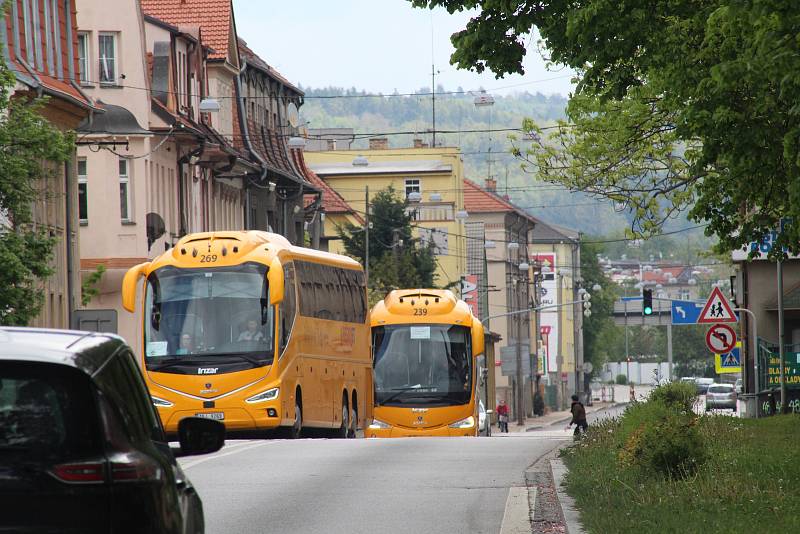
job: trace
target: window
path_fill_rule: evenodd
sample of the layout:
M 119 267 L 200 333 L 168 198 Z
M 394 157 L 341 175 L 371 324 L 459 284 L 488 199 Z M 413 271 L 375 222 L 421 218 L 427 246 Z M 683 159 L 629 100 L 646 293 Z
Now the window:
M 406 199 L 411 192 L 421 193 L 421 183 L 420 179 L 405 179 L 405 193 Z
M 344 269 L 307 262 L 294 262 L 297 274 L 300 301 L 299 310 L 301 315 L 321 319 L 341 321 L 355 323 L 362 323 L 366 320 L 367 308 L 365 296 L 364 276 L 363 272 Z
M 90 83 L 89 60 L 89 35 L 86 33 L 78 33 L 78 50 L 79 72 L 79 82 L 83 84 Z
M 99 66 L 98 70 L 100 83 L 111 84 L 116 84 L 117 79 L 116 50 L 116 35 L 112 33 L 100 33 L 98 39 L 98 48 Z
M 130 197 L 129 184 L 128 161 L 120 157 L 119 162 L 119 174 L 120 196 L 120 217 L 123 222 L 127 222 L 131 220 L 130 213 Z
M 79 219 L 81 224 L 88 224 L 88 205 L 87 160 L 84 158 L 79 158 L 77 163 L 78 185 L 78 205 Z

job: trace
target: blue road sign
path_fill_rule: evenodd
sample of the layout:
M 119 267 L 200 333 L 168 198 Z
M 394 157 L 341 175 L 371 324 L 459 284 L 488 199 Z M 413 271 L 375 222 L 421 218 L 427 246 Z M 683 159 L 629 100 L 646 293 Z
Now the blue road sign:
M 738 368 L 741 366 L 740 353 L 740 349 L 736 346 L 732 351 L 726 354 L 721 354 L 721 368 Z
M 673 325 L 684 324 L 697 324 L 698 319 L 703 309 L 704 304 L 691 301 L 675 300 L 671 300 L 671 320 Z

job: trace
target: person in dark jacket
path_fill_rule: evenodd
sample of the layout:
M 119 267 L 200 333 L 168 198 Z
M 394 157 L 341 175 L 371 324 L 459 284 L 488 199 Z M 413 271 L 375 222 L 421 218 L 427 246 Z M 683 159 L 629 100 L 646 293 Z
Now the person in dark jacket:
M 588 423 L 586 417 L 586 412 L 583 404 L 579 400 L 578 395 L 572 395 L 572 401 L 571 408 L 572 418 L 567 428 L 570 428 L 574 423 L 576 426 L 574 435 L 577 439 L 581 432 L 585 433 L 588 428 Z

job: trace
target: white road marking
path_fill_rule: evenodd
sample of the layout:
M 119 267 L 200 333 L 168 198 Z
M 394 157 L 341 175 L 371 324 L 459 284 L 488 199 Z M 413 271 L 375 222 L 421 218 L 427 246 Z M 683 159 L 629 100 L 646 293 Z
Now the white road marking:
M 277 441 L 262 441 L 246 446 L 239 446 L 228 452 L 206 456 L 190 462 L 180 465 L 185 470 L 208 461 L 232 455 L 269 444 L 275 444 Z
M 509 492 L 501 525 L 500 534 L 529 534 L 531 531 L 530 512 L 527 487 L 510 487 Z

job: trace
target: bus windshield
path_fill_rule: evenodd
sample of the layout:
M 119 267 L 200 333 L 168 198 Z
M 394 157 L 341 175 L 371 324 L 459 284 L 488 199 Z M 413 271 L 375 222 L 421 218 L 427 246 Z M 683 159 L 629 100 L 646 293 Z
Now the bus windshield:
M 472 360 L 470 342 L 470 333 L 467 327 L 443 324 L 405 325 L 374 326 L 373 333 L 375 400 L 378 405 L 456 405 L 469 403 L 471 398 L 472 372 Z
M 181 364 L 212 364 L 235 360 L 250 367 L 270 364 L 273 358 L 274 312 L 269 303 L 269 292 L 265 266 L 257 263 L 248 263 L 236 266 L 198 269 L 183 269 L 169 266 L 157 270 L 147 278 L 145 308 L 145 359 L 148 369 L 160 370 L 171 362 Z

